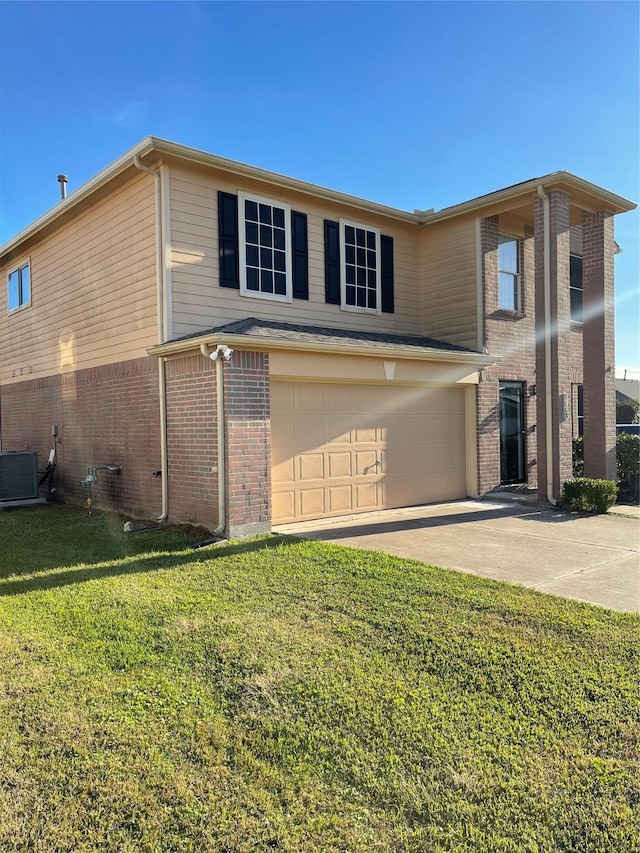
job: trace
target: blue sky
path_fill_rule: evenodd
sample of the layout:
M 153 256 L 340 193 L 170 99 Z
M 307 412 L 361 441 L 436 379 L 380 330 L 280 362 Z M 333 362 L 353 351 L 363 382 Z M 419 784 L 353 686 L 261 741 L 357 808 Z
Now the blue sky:
M 553 170 L 568 170 L 636 202 L 640 201 L 639 164 L 639 5 L 634 2 L 427 2 L 423 3 L 207 2 L 1 2 L 0 7 L 0 245 L 56 203 L 59 197 L 58 172 L 68 173 L 71 192 L 148 133 L 404 209 L 444 207 Z M 639 216 L 637 211 L 617 218 L 616 238 L 624 252 L 616 258 L 617 365 L 640 367 Z

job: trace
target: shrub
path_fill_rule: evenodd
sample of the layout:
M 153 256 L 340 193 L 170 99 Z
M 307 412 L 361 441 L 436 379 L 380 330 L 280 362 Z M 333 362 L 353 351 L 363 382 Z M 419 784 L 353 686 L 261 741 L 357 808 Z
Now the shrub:
M 616 446 L 617 476 L 622 490 L 638 496 L 640 475 L 640 436 L 621 432 L 617 437 Z
M 605 513 L 615 502 L 617 495 L 617 486 L 614 481 L 599 479 L 593 479 L 580 477 L 565 482 L 563 486 L 562 500 L 568 509 L 581 512 Z
M 582 436 L 574 436 L 572 442 L 572 472 L 574 477 L 582 477 L 584 474 L 584 440 Z

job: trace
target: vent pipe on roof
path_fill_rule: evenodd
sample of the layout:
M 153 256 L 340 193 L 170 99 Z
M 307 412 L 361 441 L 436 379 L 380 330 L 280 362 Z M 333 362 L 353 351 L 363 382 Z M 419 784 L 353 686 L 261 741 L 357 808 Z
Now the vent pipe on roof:
M 67 188 L 68 176 L 63 174 L 57 175 L 57 179 L 60 184 L 60 196 L 63 201 L 67 196 Z

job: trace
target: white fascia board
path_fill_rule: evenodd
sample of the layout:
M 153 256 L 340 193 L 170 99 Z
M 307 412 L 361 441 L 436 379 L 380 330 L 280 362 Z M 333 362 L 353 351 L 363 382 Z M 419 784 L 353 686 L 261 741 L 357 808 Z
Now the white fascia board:
M 415 214 L 331 189 L 232 160 L 155 137 L 149 137 L 155 151 L 161 154 L 177 157 L 184 160 L 224 171 L 245 178 L 262 181 L 281 188 L 302 193 L 362 210 L 415 225 L 421 221 Z
M 383 348 L 372 345 L 362 345 L 356 346 L 332 344 L 329 351 L 326 345 L 316 341 L 294 341 L 281 338 L 219 333 L 211 333 L 200 336 L 149 347 L 146 351 L 151 355 L 168 357 L 200 349 L 202 344 L 209 346 L 226 345 L 233 349 L 248 351 L 258 351 L 281 350 L 321 353 L 325 355 L 349 355 L 380 358 L 447 362 L 470 365 L 475 369 L 481 369 L 500 360 L 500 356 L 426 348 L 417 352 L 399 346 L 394 348 L 388 347 Z
M 620 196 L 570 173 L 565 171 L 559 171 L 481 196 L 421 217 L 421 224 L 428 225 L 498 204 L 535 194 L 539 185 L 547 192 L 555 187 L 573 189 L 593 197 L 599 209 L 609 209 L 616 214 L 636 209 L 636 204 Z
M 85 199 L 102 186 L 132 165 L 134 156 L 142 156 L 153 150 L 152 137 L 146 137 L 123 154 L 92 178 L 70 193 L 66 198 L 61 200 L 53 207 L 0 247 L 0 260 L 7 254 L 31 236 Z

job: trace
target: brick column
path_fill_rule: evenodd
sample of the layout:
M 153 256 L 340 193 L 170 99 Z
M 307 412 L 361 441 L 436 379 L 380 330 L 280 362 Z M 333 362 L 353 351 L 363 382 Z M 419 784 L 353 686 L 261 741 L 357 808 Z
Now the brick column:
M 231 361 L 224 364 L 224 384 L 226 429 L 227 517 L 227 537 L 232 538 L 241 538 L 271 531 L 271 463 L 270 430 L 269 362 L 267 353 L 234 351 Z
M 498 373 L 489 368 L 481 371 L 480 382 L 477 388 L 477 430 L 478 452 L 478 493 L 483 494 L 500 484 L 500 444 L 498 398 Z M 497 310 L 498 264 L 498 244 L 499 222 L 497 216 L 484 218 L 480 222 L 480 239 L 483 291 L 483 314 L 485 318 L 485 332 L 484 345 L 489 346 L 486 318 Z
M 614 252 L 613 215 L 606 211 L 583 214 L 583 304 L 584 388 L 584 470 L 587 477 L 616 480 L 616 463 L 615 452 L 616 442 L 614 322 Z
M 570 243 L 569 196 L 559 191 L 548 192 L 550 211 L 550 255 L 549 259 L 550 275 L 550 335 L 552 448 L 553 468 L 553 497 L 559 500 L 563 482 L 572 476 L 572 449 L 570 359 L 570 326 L 569 263 Z M 535 198 L 535 244 L 536 266 L 535 278 L 537 409 L 538 456 L 538 494 L 541 500 L 548 500 L 547 485 L 547 442 L 546 409 L 547 405 L 545 303 L 544 272 L 545 266 L 544 243 L 544 206 L 541 199 Z M 566 418 L 563 411 L 563 402 L 566 407 Z

